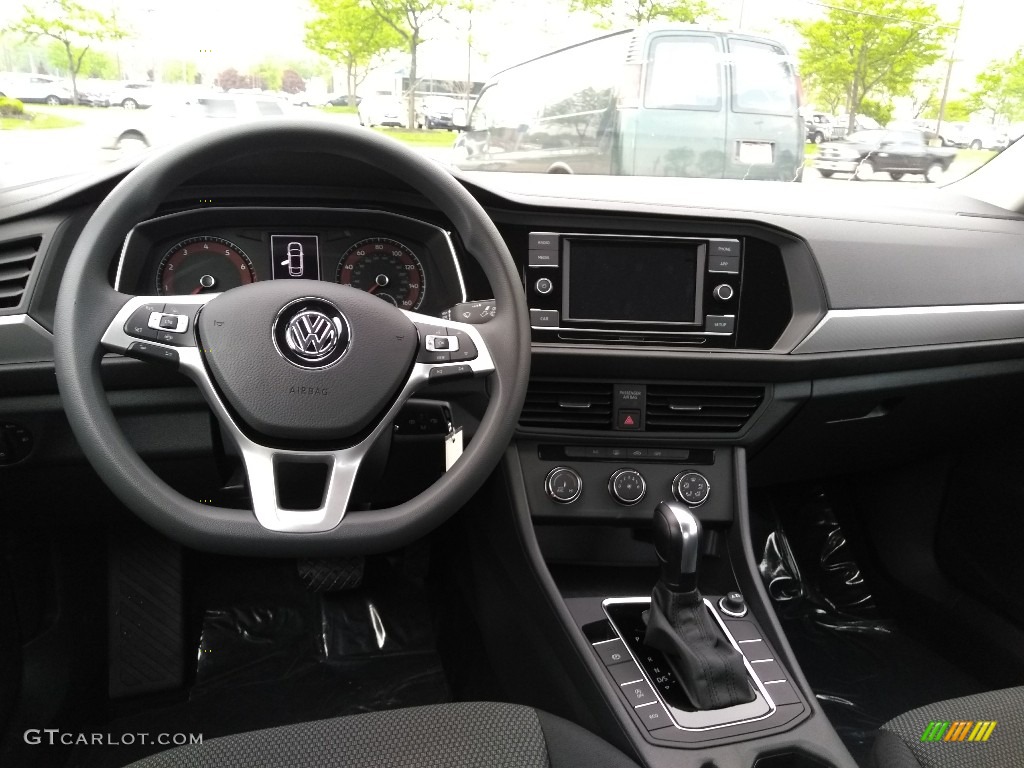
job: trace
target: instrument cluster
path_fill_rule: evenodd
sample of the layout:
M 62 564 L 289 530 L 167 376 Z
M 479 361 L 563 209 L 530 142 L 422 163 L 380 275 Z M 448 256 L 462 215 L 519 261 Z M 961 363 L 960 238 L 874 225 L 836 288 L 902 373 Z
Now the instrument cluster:
M 116 281 L 119 290 L 144 295 L 172 296 L 222 292 L 259 281 L 300 279 L 332 281 L 362 290 L 403 309 L 435 315 L 465 298 L 461 270 L 448 232 L 430 223 L 380 211 L 345 209 L 311 209 L 221 208 L 185 212 L 147 221 L 133 229 L 126 242 Z

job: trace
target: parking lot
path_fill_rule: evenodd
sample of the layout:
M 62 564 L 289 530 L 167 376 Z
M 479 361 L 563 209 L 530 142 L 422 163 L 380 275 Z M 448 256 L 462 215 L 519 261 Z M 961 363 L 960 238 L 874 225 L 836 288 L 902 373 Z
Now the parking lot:
M 32 105 L 33 112 L 55 114 L 74 119 L 81 124 L 74 127 L 43 130 L 0 130 L 0 189 L 40 179 L 90 172 L 106 166 L 118 159 L 116 154 L 103 149 L 104 144 L 130 121 L 137 121 L 144 112 L 126 112 L 120 108 L 52 107 Z M 987 159 L 986 153 L 961 152 L 946 176 L 947 180 L 954 180 L 968 174 Z M 895 183 L 884 174 L 876 174 L 875 178 L 863 183 L 875 183 L 912 190 L 930 188 L 922 176 L 908 176 Z M 298 109 L 296 114 L 311 119 L 356 125 L 357 119 L 354 114 L 327 113 L 316 109 Z M 838 176 L 825 180 L 813 168 L 806 168 L 803 183 L 839 184 L 852 181 L 850 176 Z M 416 149 L 439 162 L 446 163 L 450 153 L 448 149 L 435 147 L 416 147 Z

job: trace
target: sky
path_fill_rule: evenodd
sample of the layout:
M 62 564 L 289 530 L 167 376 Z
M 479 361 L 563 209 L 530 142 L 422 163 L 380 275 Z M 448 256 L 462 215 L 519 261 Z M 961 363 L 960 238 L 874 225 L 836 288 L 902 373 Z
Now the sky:
M 282 59 L 309 57 L 302 43 L 305 20 L 312 15 L 306 0 L 277 0 L 273 3 L 248 0 L 92 0 L 92 5 L 119 5 L 119 17 L 136 31 L 138 40 L 122 43 L 124 58 L 141 66 L 150 59 L 198 57 L 202 69 L 218 71 L 230 65 L 241 69 L 270 54 Z M 589 16 L 567 14 L 567 0 L 481 0 L 491 11 L 476 14 L 474 21 L 475 50 L 467 51 L 463 19 L 435 24 L 433 39 L 421 48 L 421 75 L 443 78 L 465 78 L 468 59 L 473 79 L 484 79 L 492 73 L 533 56 L 601 34 Z M 1009 0 L 964 0 L 964 13 L 953 76 L 953 91 L 970 86 L 977 73 L 993 58 L 1005 57 L 1024 44 L 1024 7 Z M 720 0 L 717 4 L 724 19 L 718 27 L 745 30 L 770 34 L 794 49 L 800 41 L 784 20 L 824 14 L 828 0 Z M 939 0 L 940 13 L 952 24 L 956 20 L 961 0 Z M 0 24 L 18 14 L 19 2 L 0 2 Z M 40 5 L 46 0 L 28 0 L 31 4 Z

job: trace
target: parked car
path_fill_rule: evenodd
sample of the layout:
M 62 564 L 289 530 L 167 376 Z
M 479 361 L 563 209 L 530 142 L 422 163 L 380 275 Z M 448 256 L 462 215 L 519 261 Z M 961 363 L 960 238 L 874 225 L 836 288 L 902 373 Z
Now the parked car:
M 348 94 L 328 93 L 324 101 L 324 106 L 350 106 L 350 98 Z M 357 105 L 362 101 L 361 97 L 356 96 L 352 102 L 352 105 Z
M 112 105 L 118 105 L 127 110 L 144 109 L 151 107 L 155 101 L 155 88 L 152 82 L 124 82 L 110 94 L 109 98 Z
M 5 73 L 0 75 L 0 97 L 16 98 L 24 103 L 44 103 L 50 105 L 68 104 L 72 102 L 73 94 L 70 84 L 65 80 L 53 76 L 24 73 Z
M 815 144 L 820 144 L 826 141 L 830 141 L 839 137 L 833 118 L 829 115 L 822 113 L 813 113 L 805 117 L 806 141 Z
M 907 174 L 923 174 L 929 182 L 938 181 L 953 162 L 956 152 L 947 148 L 929 146 L 926 136 L 922 131 L 877 129 L 854 132 L 838 141 L 825 143 L 821 146 L 813 165 L 823 177 L 830 178 L 836 173 L 849 173 L 859 180 L 867 179 L 877 172 L 887 172 L 893 180 L 898 180 Z
M 369 126 L 385 126 L 406 128 L 408 124 L 407 109 L 404 101 L 394 96 L 376 95 L 364 99 L 358 103 L 357 112 L 360 125 Z
M 416 127 L 422 129 L 444 128 L 450 131 L 454 129 L 452 117 L 454 108 L 460 103 L 454 98 L 443 96 L 435 96 L 433 97 L 424 97 L 420 102 L 416 116 Z
M 78 89 L 79 103 L 85 105 L 105 108 L 111 106 L 111 94 L 118 87 L 119 83 L 96 79 L 90 79 L 79 82 Z
M 943 131 L 943 137 L 948 146 L 978 150 L 983 149 L 1001 151 L 1009 145 L 1009 139 L 1006 130 L 991 125 L 970 123 L 950 123 L 948 129 Z
M 287 102 L 272 96 L 219 93 L 162 102 L 143 114 L 123 122 L 104 141 L 102 148 L 115 155 L 111 159 L 144 151 L 150 148 L 163 145 L 214 129 L 229 120 L 253 120 L 284 115 L 290 110 Z

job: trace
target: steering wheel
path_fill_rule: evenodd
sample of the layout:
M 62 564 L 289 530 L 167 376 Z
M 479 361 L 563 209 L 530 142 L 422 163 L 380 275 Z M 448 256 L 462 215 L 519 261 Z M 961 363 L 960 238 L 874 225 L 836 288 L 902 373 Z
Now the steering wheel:
M 424 535 L 453 514 L 482 484 L 506 450 L 524 400 L 530 365 L 529 315 L 515 264 L 500 234 L 480 205 L 446 170 L 394 141 L 366 129 L 305 121 L 277 120 L 234 127 L 200 137 L 145 161 L 125 177 L 96 209 L 70 255 L 58 297 L 54 335 L 57 379 L 65 413 L 85 455 L 112 491 L 145 522 L 187 546 L 213 552 L 283 556 L 370 554 L 397 548 Z M 222 162 L 272 152 L 301 151 L 358 160 L 403 180 L 435 204 L 450 221 L 488 278 L 499 313 L 485 325 L 467 325 L 402 310 L 359 290 L 327 282 L 292 280 L 256 282 L 218 294 L 190 296 L 127 296 L 111 288 L 110 255 L 119 252 L 129 229 L 150 216 L 174 189 L 199 173 Z M 194 381 L 225 430 L 236 443 L 249 479 L 253 510 L 219 508 L 184 497 L 150 470 L 119 428 L 102 388 L 99 362 L 104 352 L 123 353 L 177 367 Z M 360 467 L 409 397 L 437 382 L 465 376 L 487 377 L 489 401 L 478 429 L 460 459 L 433 485 L 400 506 L 346 513 Z M 326 469 L 326 492 L 318 510 L 283 508 L 278 491 L 283 469 L 294 464 L 320 464 Z M 460 349 L 459 362 L 433 362 L 426 343 Z

